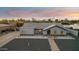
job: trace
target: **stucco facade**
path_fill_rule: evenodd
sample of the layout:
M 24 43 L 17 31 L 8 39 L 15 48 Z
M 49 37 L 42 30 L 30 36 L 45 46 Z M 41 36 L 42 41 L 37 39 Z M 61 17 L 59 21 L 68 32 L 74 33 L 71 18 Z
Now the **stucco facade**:
M 51 35 L 66 35 L 67 31 L 64 30 L 60 28 L 56 27 L 50 29 L 51 31 Z

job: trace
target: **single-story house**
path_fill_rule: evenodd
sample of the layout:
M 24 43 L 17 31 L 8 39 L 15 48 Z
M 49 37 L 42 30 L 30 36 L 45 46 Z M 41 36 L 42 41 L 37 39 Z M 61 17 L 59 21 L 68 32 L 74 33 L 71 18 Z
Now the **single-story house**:
M 58 36 L 67 35 L 73 35 L 78 36 L 78 31 L 67 28 L 65 28 L 62 24 L 58 23 L 53 24 L 55 23 L 25 23 L 20 29 L 21 35 L 60 35 Z
M 8 31 L 14 31 L 18 28 L 14 26 L 16 25 L 11 24 L 0 24 L 0 34 L 1 34 Z

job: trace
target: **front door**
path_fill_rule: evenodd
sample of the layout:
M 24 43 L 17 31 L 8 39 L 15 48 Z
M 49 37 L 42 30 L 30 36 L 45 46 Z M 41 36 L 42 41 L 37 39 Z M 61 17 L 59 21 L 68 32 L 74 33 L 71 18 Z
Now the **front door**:
M 51 33 L 51 31 L 49 30 L 47 30 L 47 35 L 50 35 Z

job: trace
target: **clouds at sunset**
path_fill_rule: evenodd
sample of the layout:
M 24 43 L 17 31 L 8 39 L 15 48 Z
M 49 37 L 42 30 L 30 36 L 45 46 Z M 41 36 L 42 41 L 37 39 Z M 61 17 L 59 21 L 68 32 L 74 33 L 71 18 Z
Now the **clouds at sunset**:
M 15 7 L 11 8 L 13 7 L 9 8 L 4 8 L 6 7 L 2 8 L 2 9 L 0 8 L 1 9 L 0 12 L 0 16 L 1 16 L 5 17 L 3 16 L 10 17 L 54 17 L 59 16 L 57 17 L 66 16 L 75 16 L 79 17 L 79 8 L 75 7 L 68 7 L 70 8 L 62 7 L 55 7 L 57 8 L 53 7 L 48 7 L 50 8 L 46 7 L 31 7 L 33 8 L 29 7 L 31 8 L 27 7 L 19 7 L 13 8 Z M 2 10 L 3 8 L 5 10 Z

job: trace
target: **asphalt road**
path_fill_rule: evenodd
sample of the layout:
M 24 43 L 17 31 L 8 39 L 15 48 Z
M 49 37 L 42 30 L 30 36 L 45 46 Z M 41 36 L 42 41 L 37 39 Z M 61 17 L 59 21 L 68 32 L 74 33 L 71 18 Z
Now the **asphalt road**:
M 51 49 L 49 43 L 47 39 L 15 39 L 11 41 L 2 47 L 1 47 L 5 52 L 5 50 L 10 51 L 51 51 Z

